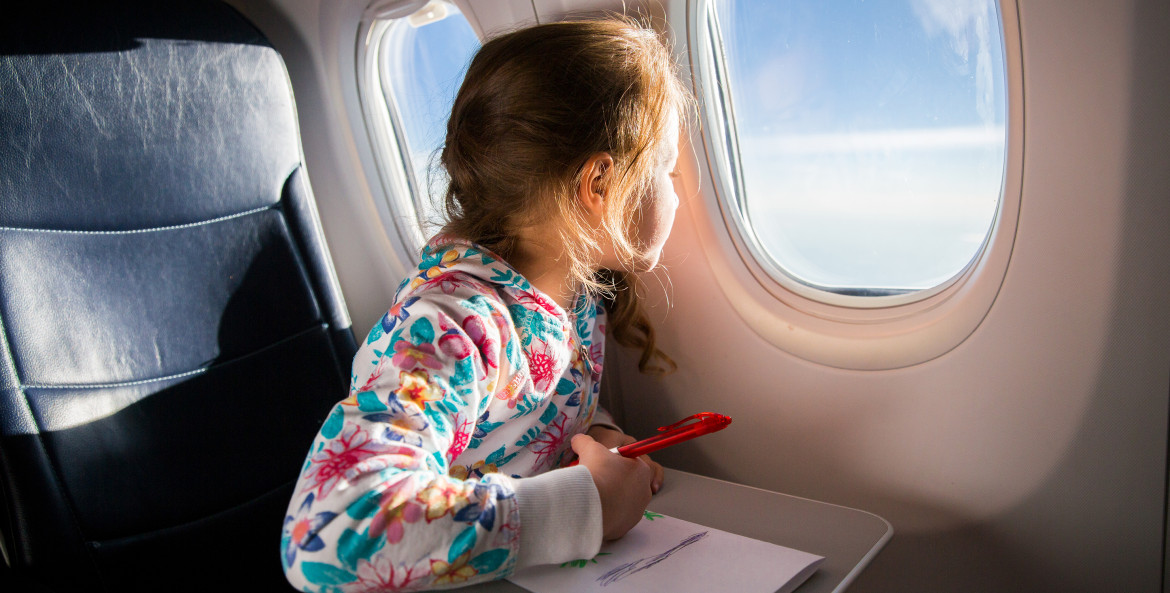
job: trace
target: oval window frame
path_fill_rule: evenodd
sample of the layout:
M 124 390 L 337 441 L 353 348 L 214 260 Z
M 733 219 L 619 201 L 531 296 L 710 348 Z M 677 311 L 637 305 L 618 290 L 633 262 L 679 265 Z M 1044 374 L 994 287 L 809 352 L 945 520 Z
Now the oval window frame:
M 418 203 L 425 180 L 418 179 L 413 166 L 401 108 L 396 102 L 392 90 L 393 82 L 383 75 L 383 67 L 389 47 L 386 42 L 392 28 L 403 24 L 415 13 L 425 9 L 433 2 L 414 0 L 382 11 L 376 16 L 366 15 L 358 29 L 356 55 L 358 96 L 362 115 L 369 137 L 374 161 L 370 167 L 376 175 L 377 186 L 381 191 L 378 214 L 397 253 L 416 264 L 427 239 L 419 213 L 421 207 Z M 450 10 L 454 10 L 465 20 L 477 38 L 483 43 L 477 25 L 453 0 L 440 0 Z
M 956 275 L 936 287 L 899 295 L 861 296 L 835 294 L 800 282 L 772 263 L 735 202 L 734 175 L 723 146 L 735 141 L 699 131 L 692 136 L 692 145 L 702 144 L 706 171 L 711 187 L 702 194 L 705 213 L 713 222 L 715 236 L 703 239 L 717 282 L 738 314 L 758 335 L 783 350 L 811 362 L 844 369 L 877 370 L 900 368 L 928 361 L 950 351 L 971 335 L 990 311 L 1006 275 L 1014 244 L 1021 201 L 1024 142 L 1024 96 L 1018 10 L 1015 0 L 997 0 L 1003 41 L 1005 84 L 1007 92 L 1005 166 L 1000 201 L 989 232 L 978 254 Z M 711 0 L 690 0 L 685 17 L 692 83 L 700 104 L 699 120 L 705 130 L 725 130 L 719 107 L 702 89 L 719 89 L 708 34 L 706 16 Z

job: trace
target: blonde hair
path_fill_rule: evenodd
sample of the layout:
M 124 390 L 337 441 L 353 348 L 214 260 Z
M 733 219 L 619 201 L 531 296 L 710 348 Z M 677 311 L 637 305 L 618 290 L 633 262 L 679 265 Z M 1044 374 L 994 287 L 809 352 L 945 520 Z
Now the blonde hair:
M 686 126 L 694 101 L 679 79 L 672 57 L 656 33 L 628 19 L 547 23 L 513 32 L 489 40 L 474 57 L 455 100 L 440 161 L 448 174 L 445 231 L 479 243 L 507 259 L 515 253 L 518 230 L 537 223 L 552 225 L 564 246 L 572 278 L 582 289 L 607 301 L 611 333 L 619 344 L 643 350 L 638 367 L 644 372 L 664 372 L 675 369 L 675 363 L 656 346 L 654 331 L 642 307 L 636 289 L 635 263 L 642 257 L 634 234 L 641 216 L 642 203 L 668 142 L 673 144 L 677 130 L 667 130 L 672 108 Z M 585 162 L 598 152 L 611 155 L 614 165 L 599 189 L 606 199 L 601 230 L 613 238 L 615 252 L 624 269 L 595 271 L 593 255 L 599 246 L 574 191 L 583 180 Z M 650 367 L 654 357 L 665 366 Z

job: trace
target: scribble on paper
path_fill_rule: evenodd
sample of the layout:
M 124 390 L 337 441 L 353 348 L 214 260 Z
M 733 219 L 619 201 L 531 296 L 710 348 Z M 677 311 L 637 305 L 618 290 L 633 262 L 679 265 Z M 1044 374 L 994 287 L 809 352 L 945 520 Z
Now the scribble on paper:
M 640 559 L 620 566 L 608 572 L 597 578 L 602 587 L 607 586 L 631 575 L 651 567 L 665 560 L 678 551 L 705 538 L 709 533 L 705 531 L 691 535 L 672 548 L 660 554 Z

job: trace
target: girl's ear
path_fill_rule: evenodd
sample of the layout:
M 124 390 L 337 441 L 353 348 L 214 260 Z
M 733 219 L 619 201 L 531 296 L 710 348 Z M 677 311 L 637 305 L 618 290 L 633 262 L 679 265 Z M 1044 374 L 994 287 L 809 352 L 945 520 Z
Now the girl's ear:
M 598 222 L 603 218 L 605 209 L 605 189 L 609 184 L 609 176 L 613 173 L 614 161 L 608 153 L 601 152 L 593 155 L 585 162 L 577 189 L 577 197 L 582 207 Z

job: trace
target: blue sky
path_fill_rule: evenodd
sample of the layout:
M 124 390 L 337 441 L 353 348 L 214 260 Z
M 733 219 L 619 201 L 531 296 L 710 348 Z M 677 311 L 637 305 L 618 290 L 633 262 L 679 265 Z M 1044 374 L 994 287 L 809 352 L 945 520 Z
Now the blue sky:
M 995 4 L 981 0 L 836 0 L 832 1 L 788 0 L 784 2 L 728 1 L 717 3 L 739 136 L 748 217 L 763 246 L 790 274 L 810 284 L 825 286 L 909 289 L 930 288 L 959 272 L 978 253 L 998 207 L 1004 169 L 1005 101 L 1001 30 Z

